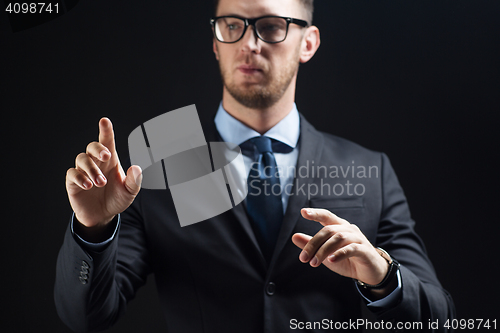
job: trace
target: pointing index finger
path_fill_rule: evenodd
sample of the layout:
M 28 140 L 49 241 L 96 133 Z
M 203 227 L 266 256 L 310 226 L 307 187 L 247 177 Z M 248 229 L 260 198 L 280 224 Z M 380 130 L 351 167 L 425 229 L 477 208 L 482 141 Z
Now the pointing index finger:
M 324 209 L 314 208 L 303 208 L 301 211 L 301 215 L 306 219 L 318 222 L 324 226 L 337 224 L 335 225 L 343 225 L 350 224 L 349 222 L 339 217 L 328 210 Z
M 108 148 L 111 152 L 115 151 L 115 146 L 114 133 L 112 123 L 108 118 L 104 117 L 100 119 L 99 124 L 99 142 Z

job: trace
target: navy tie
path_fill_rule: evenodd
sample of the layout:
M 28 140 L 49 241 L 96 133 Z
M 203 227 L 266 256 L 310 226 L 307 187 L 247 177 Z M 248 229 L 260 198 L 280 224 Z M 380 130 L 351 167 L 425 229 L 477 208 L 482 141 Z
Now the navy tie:
M 261 136 L 250 139 L 241 145 L 240 145 L 244 154 L 256 157 L 256 161 L 251 165 L 248 181 L 247 210 L 252 222 L 259 244 L 264 255 L 269 263 L 278 237 L 283 218 L 283 206 L 281 198 L 281 189 L 278 170 L 275 158 L 273 152 L 274 147 L 276 151 L 287 153 L 294 149 L 285 144 L 275 140 L 271 141 L 269 137 Z

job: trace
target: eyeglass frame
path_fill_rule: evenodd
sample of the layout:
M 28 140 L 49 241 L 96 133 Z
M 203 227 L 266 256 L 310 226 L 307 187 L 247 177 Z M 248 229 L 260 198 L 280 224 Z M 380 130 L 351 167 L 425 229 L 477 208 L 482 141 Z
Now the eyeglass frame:
M 229 44 L 235 43 L 241 40 L 244 36 L 249 25 L 253 26 L 255 36 L 264 42 L 272 44 L 280 43 L 286 40 L 288 33 L 290 23 L 293 23 L 305 28 L 309 26 L 308 22 L 304 20 L 288 17 L 269 15 L 259 17 L 250 19 L 232 15 L 228 15 L 224 16 L 220 16 L 209 19 L 211 24 L 214 36 L 219 42 Z M 287 24 L 284 38 L 282 40 L 273 42 L 267 41 L 262 38 L 258 32 L 255 23 L 259 20 L 264 18 L 278 18 L 285 19 Z M 217 36 L 215 29 L 215 24 L 217 20 L 223 18 L 236 18 L 244 21 L 245 25 L 243 31 L 241 35 L 237 40 L 230 42 L 225 41 L 221 41 Z

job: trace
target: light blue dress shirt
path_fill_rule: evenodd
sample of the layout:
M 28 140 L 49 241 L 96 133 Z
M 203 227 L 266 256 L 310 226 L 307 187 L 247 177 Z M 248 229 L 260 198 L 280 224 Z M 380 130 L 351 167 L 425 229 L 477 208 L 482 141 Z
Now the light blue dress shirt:
M 286 188 L 293 183 L 294 175 L 294 169 L 297 162 L 299 150 L 297 145 L 300 133 L 300 118 L 295 104 L 287 116 L 263 135 L 284 143 L 293 148 L 292 152 L 287 154 L 281 153 L 274 153 L 278 169 L 281 188 Z M 239 145 L 253 137 L 260 136 L 258 132 L 248 127 L 227 113 L 223 108 L 221 103 L 215 117 L 215 125 L 223 141 Z M 243 155 L 244 162 L 246 170 L 237 170 L 237 172 L 246 172 L 237 176 L 241 179 L 247 179 L 250 171 L 251 165 L 254 161 L 250 157 Z M 282 199 L 284 214 L 288 203 L 290 191 L 282 191 Z
M 300 134 L 300 117 L 296 106 L 294 102 L 293 108 L 286 117 L 264 134 L 266 136 L 282 142 L 293 148 L 292 152 L 286 154 L 278 153 L 274 153 L 279 172 L 281 186 L 284 188 L 288 185 L 293 183 L 294 172 L 293 171 L 297 163 L 299 151 L 298 142 Z M 215 125 L 223 141 L 239 145 L 249 139 L 261 134 L 248 127 L 233 117 L 228 113 L 224 109 L 221 102 L 215 117 Z M 384 298 L 373 302 L 361 293 L 357 285 L 358 291 L 365 300 L 370 308 L 388 308 L 395 305 L 401 297 L 402 285 L 400 271 L 397 271 L 398 287 L 390 294 Z M 71 230 L 78 242 L 88 250 L 99 252 L 105 249 L 108 243 L 112 241 L 116 234 L 120 224 L 120 215 L 118 215 L 117 225 L 111 238 L 99 244 L 87 242 L 73 231 L 73 227 L 74 213 L 71 222 Z M 249 157 L 243 155 L 246 170 L 237 170 L 242 173 L 239 177 L 247 178 L 251 165 L 254 161 Z M 286 191 L 282 191 L 283 208 L 285 212 L 288 203 L 289 195 Z

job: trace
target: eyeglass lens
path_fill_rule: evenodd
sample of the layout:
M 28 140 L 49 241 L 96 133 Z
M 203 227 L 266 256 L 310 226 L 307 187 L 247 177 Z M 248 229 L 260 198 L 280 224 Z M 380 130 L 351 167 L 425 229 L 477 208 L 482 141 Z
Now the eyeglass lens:
M 274 17 L 260 18 L 255 23 L 255 28 L 259 37 L 267 42 L 279 42 L 285 39 L 287 32 L 287 23 L 286 19 Z M 216 38 L 223 42 L 234 42 L 241 38 L 245 31 L 245 21 L 242 19 L 234 17 L 226 17 L 218 19 L 215 23 Z

